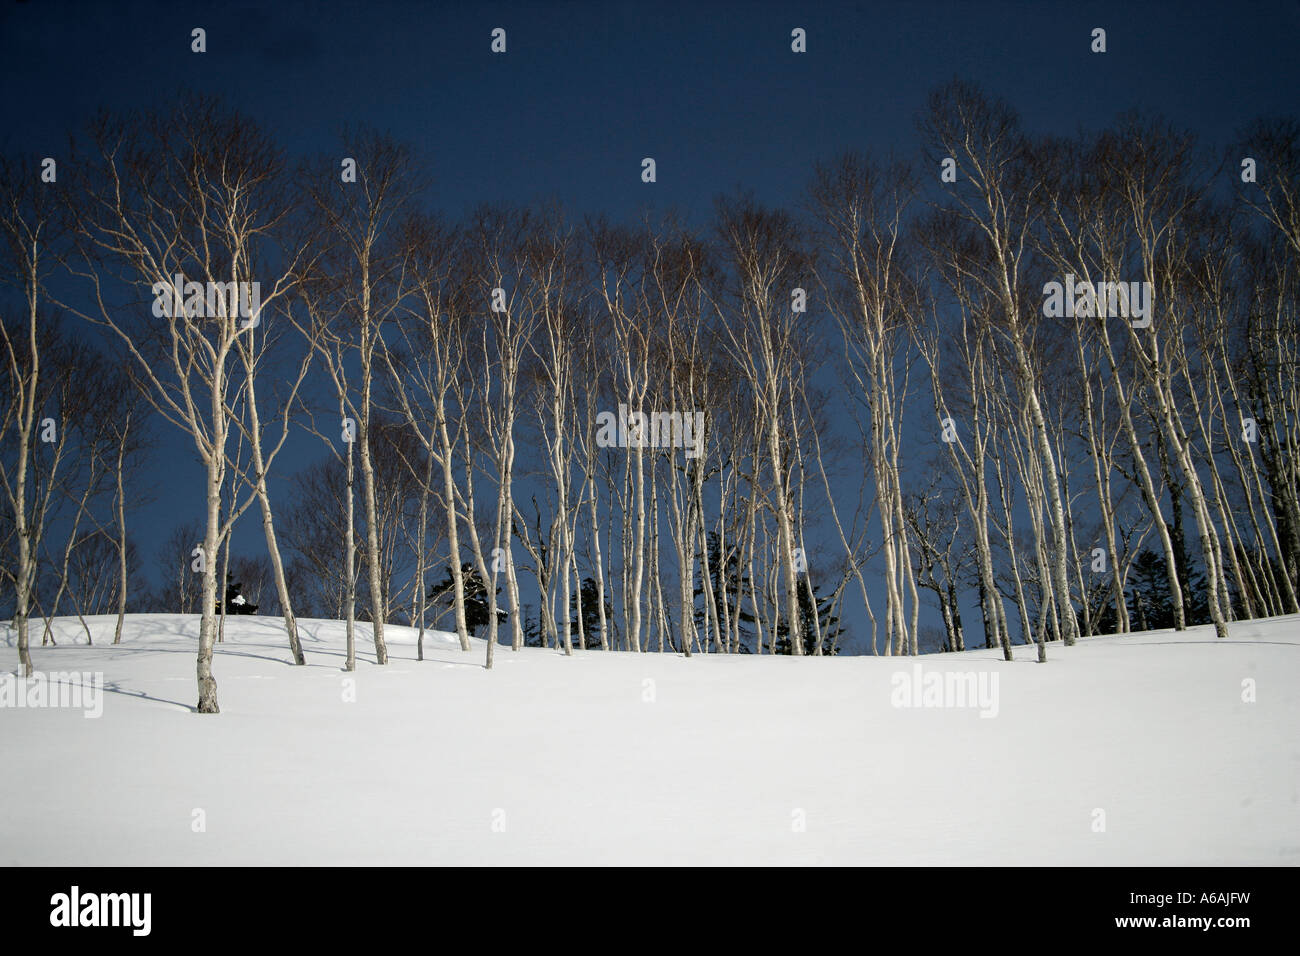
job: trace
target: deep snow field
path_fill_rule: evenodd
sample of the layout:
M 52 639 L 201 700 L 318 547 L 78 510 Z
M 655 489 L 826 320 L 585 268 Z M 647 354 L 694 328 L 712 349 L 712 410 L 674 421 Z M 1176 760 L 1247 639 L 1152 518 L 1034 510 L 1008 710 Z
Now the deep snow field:
M 40 621 L 33 621 L 33 661 L 39 672 L 103 672 L 102 717 L 89 720 L 80 708 L 0 707 L 0 865 L 416 864 L 865 864 L 1300 865 L 1300 616 L 1237 623 L 1223 642 L 1207 627 L 1081 640 L 1073 649 L 1049 644 L 1047 665 L 1035 664 L 1035 648 L 1017 645 L 1012 664 L 994 649 L 908 658 L 802 658 L 611 653 L 498 648 L 494 670 L 485 671 L 483 642 L 467 654 L 444 632 L 426 637 L 426 660 L 417 663 L 414 630 L 388 626 L 389 666 L 375 666 L 369 625 L 357 625 L 358 670 L 343 674 L 344 628 L 341 622 L 300 620 L 308 666 L 291 666 L 281 620 L 268 617 L 230 618 L 214 661 L 221 714 L 194 714 L 197 616 L 132 615 L 122 645 L 111 646 L 114 617 L 90 618 L 94 647 L 72 617 L 56 621 L 59 647 L 40 647 Z M 895 706 L 949 672 L 969 682 L 948 686 L 947 706 Z M 15 635 L 8 629 L 0 677 L 17 694 Z M 978 701 L 954 696 L 963 687 L 984 690 Z

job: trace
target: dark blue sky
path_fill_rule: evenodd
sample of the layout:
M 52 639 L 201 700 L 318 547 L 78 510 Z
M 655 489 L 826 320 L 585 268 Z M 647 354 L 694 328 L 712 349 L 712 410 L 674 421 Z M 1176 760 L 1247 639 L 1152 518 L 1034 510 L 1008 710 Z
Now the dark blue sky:
M 672 3 L 476 3 L 366 2 L 237 4 L 31 2 L 0 5 L 0 69 L 6 70 L 3 147 L 57 156 L 67 135 L 99 105 L 144 105 L 183 86 L 222 94 L 269 128 L 295 153 L 324 147 L 343 122 L 365 122 L 419 145 L 434 177 L 430 200 L 453 214 L 482 200 L 556 197 L 572 208 L 628 215 L 647 202 L 705 214 L 717 192 L 742 184 L 773 204 L 795 200 L 814 161 L 848 147 L 913 154 L 914 118 L 929 89 L 954 75 L 976 81 L 1015 104 L 1031 128 L 1063 132 L 1104 123 L 1126 108 L 1155 109 L 1217 141 L 1255 114 L 1295 109 L 1300 3 Z M 645 155 L 658 160 L 658 184 L 641 184 L 639 163 Z M 506 55 L 489 52 L 490 31 L 499 25 L 509 31 Z M 208 53 L 190 53 L 190 29 L 207 29 Z M 1107 29 L 1108 53 L 1090 53 L 1090 30 Z M 790 52 L 790 30 L 807 29 L 808 53 Z
M 259 4 L 30 2 L 0 4 L 0 68 L 4 78 L 0 150 L 60 157 L 68 139 L 98 107 L 153 106 L 183 88 L 219 94 L 263 125 L 295 156 L 329 149 L 344 124 L 368 124 L 415 145 L 432 180 L 428 201 L 454 217 L 482 201 L 557 198 L 572 210 L 632 218 L 643 206 L 675 207 L 699 224 L 708 217 L 715 195 L 743 186 L 770 205 L 797 203 L 815 161 L 852 147 L 919 160 L 914 119 L 931 88 L 955 76 L 974 81 L 1017 107 L 1031 131 L 1063 133 L 1100 126 L 1131 107 L 1160 113 L 1218 146 L 1255 115 L 1296 112 L 1300 3 L 919 2 L 915 3 L 675 2 L 564 3 L 286 2 Z M 157 545 L 174 525 L 197 514 L 200 501 L 165 492 L 138 533 L 149 570 Z M 188 441 L 161 424 L 160 463 L 193 459 Z M 260 554 L 258 521 L 250 519 L 237 537 Z M 1099 56 L 1089 50 L 1093 27 L 1106 28 L 1108 52 Z M 657 159 L 657 184 L 639 181 L 644 156 Z M 490 53 L 490 32 L 507 29 L 508 53 Z M 191 53 L 190 30 L 207 29 L 207 53 Z M 807 30 L 807 54 L 790 52 L 794 27 Z

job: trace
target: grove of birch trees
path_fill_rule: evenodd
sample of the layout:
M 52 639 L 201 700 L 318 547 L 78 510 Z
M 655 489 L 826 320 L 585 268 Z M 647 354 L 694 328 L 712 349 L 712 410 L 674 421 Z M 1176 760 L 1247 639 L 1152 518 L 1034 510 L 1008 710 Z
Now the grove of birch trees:
M 1094 634 L 1210 624 L 1221 637 L 1234 619 L 1300 613 L 1300 394 L 1300 122 L 1245 118 L 1235 143 L 1208 144 L 1152 115 L 1126 113 L 1104 128 L 1063 138 L 1026 130 L 1011 105 L 957 80 L 931 92 L 912 155 L 826 157 L 787 209 L 738 192 L 711 208 L 620 219 L 543 204 L 435 211 L 422 201 L 428 171 L 413 150 L 372 129 L 341 130 L 335 156 L 293 157 L 252 119 L 198 96 L 134 114 L 96 116 L 46 177 L 41 157 L 4 156 L 1 172 L 0 573 L 20 668 L 29 675 L 53 615 L 117 614 L 146 610 L 199 615 L 198 711 L 219 710 L 212 652 L 225 633 L 219 599 L 227 576 L 254 583 L 262 614 L 283 618 L 289 661 L 304 664 L 299 618 L 347 620 L 347 668 L 388 661 L 385 624 L 409 627 L 450 631 L 466 653 L 480 637 L 490 668 L 498 646 L 685 654 L 904 655 L 977 646 L 1035 653 Z M 182 483 L 197 510 L 153 555 L 142 555 L 132 526 Z M 231 533 L 257 519 L 266 554 L 239 554 Z M 163 444 L 186 452 L 161 478 L 151 466 Z M 1051 283 L 1071 290 L 1068 313 L 1049 307 Z

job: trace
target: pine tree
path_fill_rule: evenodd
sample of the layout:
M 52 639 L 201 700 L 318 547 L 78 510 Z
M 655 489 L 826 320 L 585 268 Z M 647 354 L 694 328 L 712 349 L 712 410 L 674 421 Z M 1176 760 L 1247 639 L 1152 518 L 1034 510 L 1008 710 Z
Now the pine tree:
M 1169 579 L 1165 557 L 1161 552 L 1146 548 L 1136 556 L 1131 569 L 1128 600 L 1131 618 L 1136 630 L 1153 630 L 1174 628 L 1176 621 L 1175 606 L 1169 584 Z M 1204 574 L 1196 568 L 1178 568 L 1178 578 L 1184 588 L 1184 607 L 1187 625 L 1209 623 L 1210 619 Z
M 545 647 L 545 639 L 542 631 L 539 614 L 532 613 L 533 605 L 525 602 L 521 607 L 521 631 L 523 638 L 523 646 L 530 647 Z
M 601 648 L 600 621 L 598 602 L 600 598 L 596 581 L 590 577 L 582 579 L 581 588 L 582 626 L 581 631 L 585 636 L 585 648 Z M 579 634 L 578 621 L 578 594 L 574 593 L 570 598 L 571 628 L 574 635 Z M 613 617 L 613 605 L 607 598 L 605 602 L 606 620 L 611 621 Z
M 722 559 L 719 537 L 716 532 L 708 532 L 708 553 L 709 578 L 712 588 L 717 620 L 724 622 L 740 622 L 738 631 L 739 643 L 736 650 L 741 653 L 751 652 L 746 642 L 755 634 L 746 624 L 753 624 L 755 619 L 752 613 L 745 610 L 741 603 L 746 595 L 752 593 L 749 577 L 741 571 L 739 555 L 734 552 L 725 563 Z M 697 560 L 697 564 L 701 569 L 699 582 L 694 589 L 693 594 L 699 604 L 694 614 L 697 628 L 702 635 L 707 632 L 706 601 L 703 583 L 703 561 Z
M 490 605 L 487 589 L 473 564 L 468 561 L 460 567 L 465 590 L 464 603 L 467 629 L 476 636 L 480 628 L 486 627 L 490 620 Z M 453 573 L 449 564 L 443 580 L 434 584 L 428 595 L 428 600 L 432 602 L 444 602 L 450 607 L 454 599 L 455 586 Z M 498 623 L 508 620 L 508 612 L 498 609 Z
M 838 643 L 844 632 L 837 616 L 830 612 L 831 598 L 818 595 L 819 585 L 812 585 L 806 573 L 800 577 L 797 595 L 800 611 L 800 625 L 802 633 L 802 651 L 805 656 L 814 654 L 817 647 L 817 634 L 813 624 L 814 614 L 821 630 L 822 655 L 838 654 Z M 777 627 L 776 654 L 792 655 L 794 651 L 787 623 L 783 620 Z

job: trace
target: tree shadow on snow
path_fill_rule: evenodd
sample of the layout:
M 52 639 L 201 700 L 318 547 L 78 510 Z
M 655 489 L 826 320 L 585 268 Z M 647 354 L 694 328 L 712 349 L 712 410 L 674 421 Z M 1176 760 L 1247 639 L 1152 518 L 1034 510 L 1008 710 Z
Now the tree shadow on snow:
M 186 704 L 176 701 L 151 695 L 143 691 L 129 690 L 122 687 L 116 682 L 106 682 L 101 690 L 122 696 L 151 701 L 177 707 L 191 713 L 197 713 L 197 706 Z

